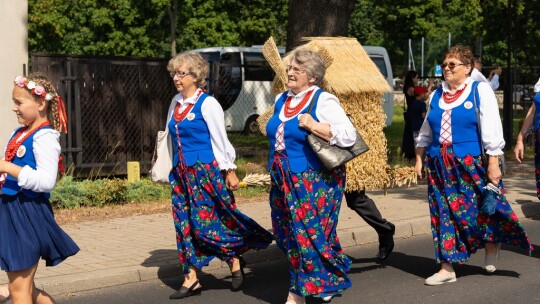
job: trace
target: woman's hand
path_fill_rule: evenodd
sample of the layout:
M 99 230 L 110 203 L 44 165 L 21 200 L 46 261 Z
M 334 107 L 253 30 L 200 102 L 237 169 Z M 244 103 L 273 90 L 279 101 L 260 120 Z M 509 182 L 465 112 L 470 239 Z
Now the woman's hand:
M 298 115 L 299 127 L 301 127 L 309 131 L 311 131 L 313 126 L 316 122 L 311 115 L 306 113 L 307 114 L 300 114 Z
M 422 178 L 423 176 L 423 163 L 420 159 L 420 161 L 417 159 L 415 163 L 415 168 L 417 175 L 418 178 Z
M 517 141 L 514 150 L 514 154 L 516 159 L 520 164 L 524 157 L 524 145 L 522 141 Z
M 489 156 L 488 157 L 488 161 L 487 176 L 489 180 L 493 185 L 498 186 L 502 176 L 502 173 L 499 166 L 499 157 Z
M 238 190 L 239 188 L 239 180 L 234 170 L 227 170 L 225 174 L 226 174 L 225 178 L 226 186 L 229 190 L 234 191 Z

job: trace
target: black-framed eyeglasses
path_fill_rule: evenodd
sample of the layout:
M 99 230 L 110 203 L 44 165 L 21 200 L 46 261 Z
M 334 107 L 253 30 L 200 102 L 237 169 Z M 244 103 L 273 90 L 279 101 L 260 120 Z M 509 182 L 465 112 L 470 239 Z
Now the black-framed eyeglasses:
M 448 62 L 450 63 L 443 63 L 441 66 L 442 70 L 443 69 L 448 66 L 449 69 L 452 70 L 456 67 L 459 66 L 464 66 L 467 64 L 459 63 L 457 64 L 453 62 Z
M 181 79 L 189 75 L 191 75 L 191 73 L 189 72 L 179 71 L 175 71 L 177 72 L 170 72 L 171 79 L 172 78 L 176 77 L 175 76 Z
M 306 70 L 304 69 L 299 69 L 298 67 L 294 67 L 290 65 L 286 65 L 286 71 L 287 73 L 292 70 L 293 74 L 298 75 L 302 73 L 302 72 L 306 72 Z

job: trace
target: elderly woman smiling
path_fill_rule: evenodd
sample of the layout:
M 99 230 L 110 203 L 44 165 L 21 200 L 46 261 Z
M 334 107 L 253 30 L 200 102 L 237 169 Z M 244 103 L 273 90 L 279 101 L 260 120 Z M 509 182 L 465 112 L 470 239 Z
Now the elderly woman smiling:
M 426 165 L 432 233 L 434 242 L 436 262 L 441 264 L 440 270 L 425 280 L 425 285 L 438 285 L 456 281 L 456 275 L 451 263 L 463 263 L 480 248 L 485 248 L 485 270 L 490 273 L 495 271 L 501 242 L 516 245 L 531 251 L 532 247 L 522 226 L 503 194 L 496 197 L 496 210 L 494 214 L 484 214 L 478 210 L 483 198 L 484 188 L 489 182 L 502 191 L 503 187 L 498 161 L 505 144 L 497 101 L 493 92 L 487 83 L 474 81 L 470 76 L 473 65 L 473 55 L 469 47 L 456 45 L 447 52 L 442 65 L 445 81 L 431 96 L 428 112 L 417 139 L 416 158 L 416 169 L 418 176 L 422 176 L 423 157 L 426 153 Z M 483 163 L 481 155 L 482 145 L 488 156 L 488 163 Z
M 270 143 L 269 169 L 272 179 L 270 198 L 273 229 L 277 245 L 287 256 L 290 268 L 288 304 L 305 303 L 305 296 L 315 296 L 327 301 L 352 285 L 346 273 L 350 266 L 350 261 L 343 251 L 336 235 L 336 229 L 345 182 L 345 166 L 340 167 L 331 172 L 325 171 L 315 154 L 306 141 L 306 135 L 310 132 L 327 140 L 332 144 L 344 147 L 353 145 L 356 139 L 355 129 L 335 96 L 318 88 L 325 74 L 325 66 L 321 57 L 317 53 L 297 48 L 290 56 L 291 60 L 287 66 L 288 84 L 289 90 L 277 96 L 273 115 L 267 125 L 267 133 Z M 306 113 L 310 103 L 314 104 L 311 113 Z

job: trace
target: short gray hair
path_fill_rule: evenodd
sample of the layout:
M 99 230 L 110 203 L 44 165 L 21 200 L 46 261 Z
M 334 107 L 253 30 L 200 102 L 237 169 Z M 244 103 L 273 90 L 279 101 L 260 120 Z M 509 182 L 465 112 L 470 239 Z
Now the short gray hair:
M 324 62 L 321 56 L 316 52 L 304 49 L 299 49 L 292 52 L 291 58 L 291 63 L 294 59 L 304 70 L 305 68 L 308 78 L 314 77 L 315 79 L 314 85 L 320 85 L 325 75 L 326 69 Z

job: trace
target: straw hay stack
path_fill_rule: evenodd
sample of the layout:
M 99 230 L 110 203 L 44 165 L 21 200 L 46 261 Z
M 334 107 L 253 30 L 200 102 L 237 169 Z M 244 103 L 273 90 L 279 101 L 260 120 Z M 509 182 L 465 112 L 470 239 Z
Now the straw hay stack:
M 313 37 L 305 39 L 308 43 L 299 47 L 315 51 L 323 56 L 327 69 L 321 88 L 337 96 L 346 112 L 351 115 L 351 120 L 371 149 L 347 164 L 347 179 L 346 190 L 350 191 L 368 189 L 384 189 L 391 184 L 391 174 L 392 170 L 387 163 L 387 143 L 383 131 L 385 119 L 385 114 L 382 107 L 383 100 L 382 94 L 391 90 L 385 78 L 355 38 L 329 37 Z M 276 73 L 273 86 L 274 92 L 278 93 L 287 90 L 285 69 L 274 69 Z M 271 51 L 272 47 L 268 47 L 262 51 L 269 62 L 274 61 L 271 67 L 278 66 L 275 55 L 279 56 L 277 49 Z M 259 117 L 259 124 L 263 133 L 267 122 L 271 116 L 273 109 Z M 283 62 L 290 62 L 290 54 L 283 58 Z

